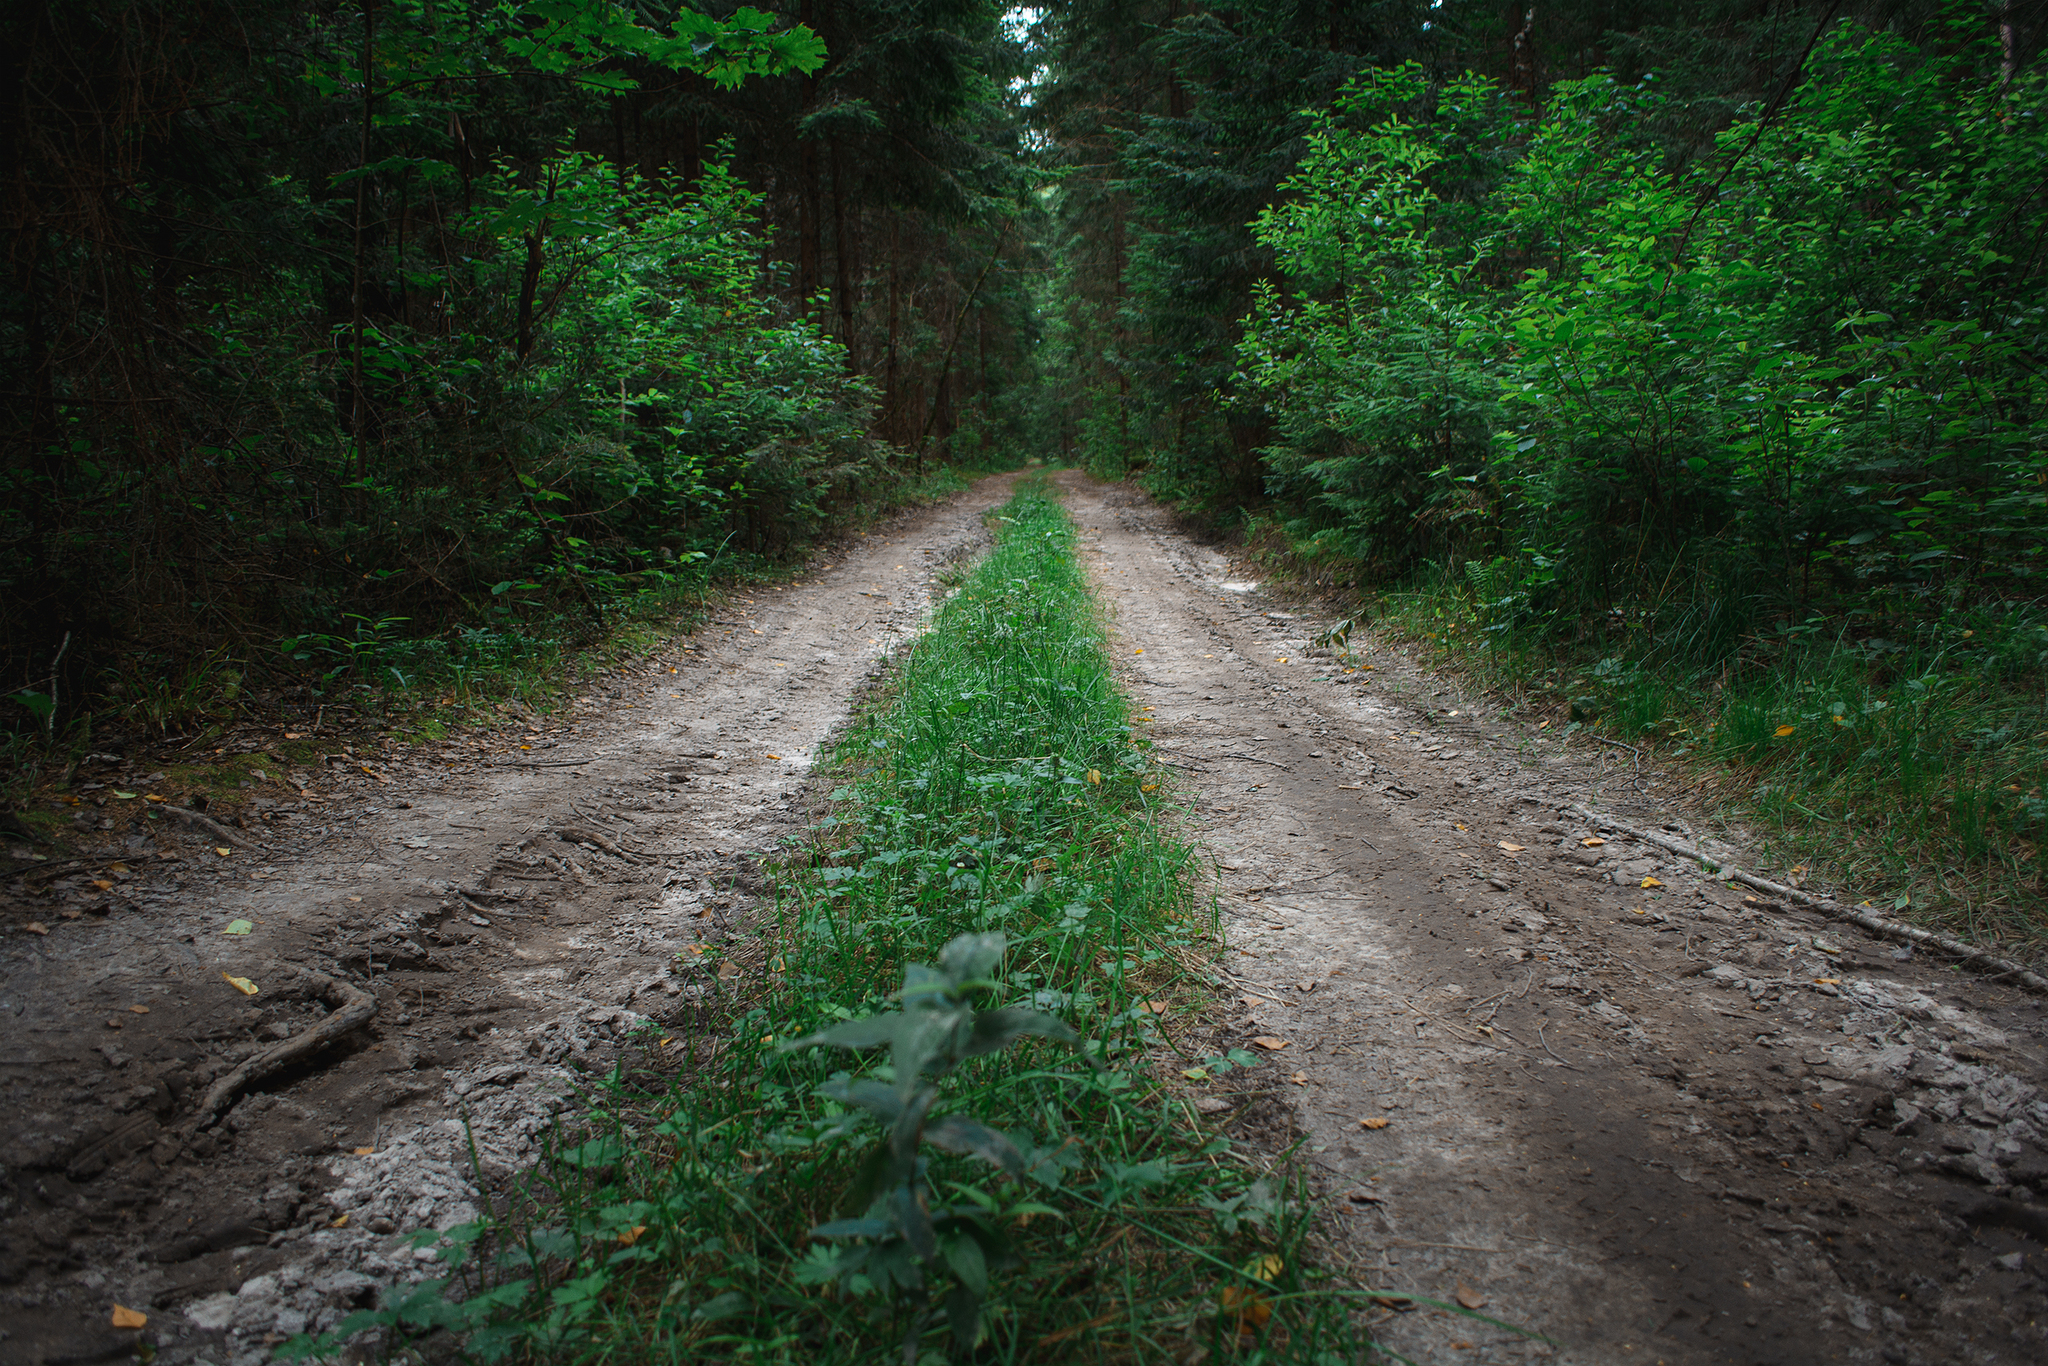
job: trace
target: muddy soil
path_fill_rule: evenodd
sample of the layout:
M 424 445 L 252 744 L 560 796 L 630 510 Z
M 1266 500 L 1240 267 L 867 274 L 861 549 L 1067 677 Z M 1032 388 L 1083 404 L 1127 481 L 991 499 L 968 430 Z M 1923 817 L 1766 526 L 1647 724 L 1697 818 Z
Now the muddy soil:
M 1326 621 L 1276 600 L 1130 490 L 1065 479 L 1138 701 L 1189 787 L 1231 922 L 1225 1042 L 1267 1052 L 1256 1087 L 1207 1096 L 1221 1123 L 1266 1142 L 1298 1136 L 1329 1201 L 1334 1249 L 1383 1286 L 1455 1303 L 1546 1334 L 1546 1343 L 1425 1305 L 1387 1314 L 1376 1331 L 1409 1359 L 1456 1362 L 2032 1362 L 2046 1358 L 2040 1264 L 2048 1210 L 2042 1002 L 1791 908 L 1756 901 L 1653 848 L 1607 839 L 1569 809 L 1575 804 L 1740 851 L 1737 836 L 1691 828 L 1671 786 L 1614 751 L 1525 729 L 1358 633 L 1358 673 L 1310 643 Z M 478 1200 L 465 1126 L 489 1180 L 519 1170 L 560 1107 L 651 1021 L 680 1027 L 741 972 L 754 859 L 800 825 L 808 764 L 883 655 L 919 629 L 944 564 L 981 548 L 980 513 L 1008 494 L 1004 480 L 845 549 L 801 584 L 737 599 L 695 640 L 584 690 L 573 717 L 484 745 L 340 755 L 329 769 L 264 772 L 262 843 L 218 855 L 213 831 L 150 821 L 112 831 L 92 867 L 15 877 L 0 908 L 0 1366 L 124 1359 L 138 1334 L 109 1326 L 114 1304 L 146 1312 L 160 1362 L 256 1363 L 283 1334 L 329 1324 L 387 1284 L 427 1274 L 404 1235 L 470 1218 Z M 329 1008 L 306 969 L 374 992 L 372 1025 L 257 1084 L 219 1126 L 190 1130 L 199 1095 L 241 1062 L 314 1026 Z M 103 770 L 108 787 L 148 791 L 148 761 Z
M 1619 750 L 1529 730 L 1358 632 L 1349 645 L 1371 667 L 1354 671 L 1313 641 L 1332 621 L 1269 599 L 1217 550 L 1193 542 L 1141 496 L 1068 475 L 1071 505 L 1161 756 L 1183 766 L 1228 912 L 1235 1045 L 1268 1052 L 1298 1135 L 1329 1195 L 1340 1250 L 1370 1269 L 1372 1281 L 1538 1330 L 1546 1344 L 1428 1305 L 1388 1314 L 1377 1330 L 1384 1345 L 1416 1361 L 1629 1363 L 2038 1362 L 2048 1358 L 2042 1241 L 2048 1233 L 2043 1001 L 1792 907 L 1761 902 L 1658 849 L 1603 835 L 1573 805 L 1740 854 L 1740 838 L 1689 827 L 1674 788 Z
M 650 1021 L 682 1023 L 744 970 L 745 954 L 722 952 L 756 885 L 753 860 L 803 823 L 798 801 L 812 761 L 880 660 L 921 627 L 944 568 L 985 548 L 981 513 L 1009 496 L 1006 477 L 854 541 L 795 585 L 732 597 L 698 636 L 579 691 L 570 717 L 438 749 L 338 754 L 322 772 L 261 769 L 252 832 L 133 816 L 173 752 L 99 765 L 83 776 L 138 797 L 104 809 L 123 818 L 79 868 L 39 867 L 17 848 L 0 915 L 0 1364 L 31 1366 L 127 1359 L 139 1334 L 111 1326 L 114 1305 L 146 1313 L 157 1362 L 255 1363 L 286 1334 L 327 1326 L 392 1283 L 426 1275 L 404 1235 L 474 1218 L 478 1191 L 468 1145 L 473 1140 L 487 1180 L 519 1170 L 567 1097 L 609 1068 L 628 1038 Z M 314 1026 L 328 1011 L 306 969 L 375 994 L 370 1026 L 258 1083 L 216 1126 L 194 1133 L 190 1120 L 206 1088 L 245 1060 Z M 258 752 L 276 739 L 254 732 L 216 743 Z

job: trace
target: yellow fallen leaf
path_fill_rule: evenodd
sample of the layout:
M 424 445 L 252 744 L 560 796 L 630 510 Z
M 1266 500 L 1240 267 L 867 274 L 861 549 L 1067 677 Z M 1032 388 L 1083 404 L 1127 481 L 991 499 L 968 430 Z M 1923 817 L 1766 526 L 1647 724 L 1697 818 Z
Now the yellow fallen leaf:
M 627 1229 L 620 1230 L 618 1240 L 622 1245 L 633 1246 L 646 1231 L 646 1226 L 638 1225 Z
M 1270 1036 L 1257 1036 L 1250 1041 L 1254 1044 L 1269 1051 L 1277 1051 L 1289 1047 L 1289 1041 Z
M 113 881 L 106 879 L 94 879 L 91 884 L 96 890 L 105 891 L 111 890 L 114 885 Z
M 350 1216 L 346 1213 L 344 1213 L 336 1219 L 330 1222 L 329 1227 L 334 1228 L 341 1228 L 347 1226 Z
M 1090 768 L 1086 774 L 1086 781 L 1092 785 L 1099 785 L 1102 781 L 1102 775 L 1100 770 Z
M 144 801 L 161 802 L 166 802 L 166 798 L 158 794 L 151 793 L 144 796 Z
M 1455 824 L 1455 829 L 1461 832 L 1464 832 L 1468 830 L 1467 826 L 1463 824 Z
M 1779 725 L 1774 732 L 1774 736 L 1779 737 L 1783 737 L 1794 733 L 1796 727 L 1789 725 Z
M 358 1147 L 353 1150 L 353 1155 L 360 1156 L 365 1156 L 374 1155 L 377 1150 L 373 1147 Z
M 1246 1274 L 1262 1281 L 1271 1282 L 1285 1269 L 1285 1262 L 1277 1253 L 1267 1253 L 1255 1257 L 1245 1264 L 1243 1269 Z
M 1527 847 L 1522 845 L 1508 841 L 1503 840 L 1498 842 L 1498 845 L 1502 850 L 1510 852 L 1524 852 Z
M 1389 1126 L 1390 1120 L 1384 1116 L 1371 1116 L 1359 1120 L 1358 1124 L 1360 1128 L 1371 1130 L 1383 1129 Z
M 764 756 L 772 760 L 780 760 L 781 756 L 771 753 Z
M 1661 887 L 1664 885 L 1657 879 L 1650 876 L 1645 876 L 1640 883 L 1640 888 L 1647 889 Z
M 215 847 L 215 851 L 217 855 L 223 858 L 228 857 L 232 854 L 232 850 L 227 847 Z
M 1596 847 L 1603 846 L 1607 841 L 1604 837 L 1590 836 L 1582 839 L 1580 842 L 1583 847 Z
M 1813 980 L 1815 984 L 1828 985 L 1840 985 L 1841 979 L 1833 978 L 1817 978 Z
M 1156 783 L 1149 783 L 1147 784 L 1141 784 L 1141 791 L 1146 792 L 1156 791 L 1159 785 Z
M 1484 1296 L 1463 1282 L 1459 1282 L 1455 1292 L 1455 1299 L 1464 1308 L 1475 1311 L 1485 1306 L 1486 1300 Z
M 248 978 L 233 976 L 223 971 L 221 977 L 243 994 L 252 996 L 258 993 L 259 989 L 257 985 Z
M 111 1326 L 117 1329 L 139 1329 L 145 1327 L 149 1317 L 144 1313 L 116 1304 L 112 1307 Z

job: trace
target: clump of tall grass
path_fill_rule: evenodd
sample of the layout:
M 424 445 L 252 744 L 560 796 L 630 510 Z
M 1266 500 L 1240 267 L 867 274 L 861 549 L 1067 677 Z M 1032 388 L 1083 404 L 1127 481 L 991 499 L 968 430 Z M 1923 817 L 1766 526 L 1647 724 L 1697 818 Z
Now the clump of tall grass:
M 1192 974 L 1213 950 L 1214 911 L 1196 892 L 1193 849 L 1177 831 L 1169 789 L 1134 734 L 1063 514 L 1042 486 L 1029 486 L 995 518 L 996 543 L 906 658 L 885 699 L 848 731 L 833 756 L 833 806 L 776 870 L 773 914 L 721 969 L 686 955 L 685 974 L 725 988 L 680 1024 L 650 1028 L 492 1223 L 441 1238 L 457 1272 L 296 1349 L 319 1352 L 361 1327 L 453 1331 L 477 1357 L 561 1362 L 1132 1362 L 1188 1359 L 1333 1363 L 1359 1360 L 1367 1345 L 1305 1250 L 1308 1228 L 1301 1188 L 1234 1143 L 1184 1093 L 1258 1064 L 1246 1053 L 1184 1053 L 1204 987 Z
M 1653 746 L 1725 809 L 1767 832 L 1780 855 L 1880 906 L 1986 938 L 2048 939 L 2040 849 L 2048 826 L 2048 613 L 2025 601 L 1928 611 L 1924 604 L 1865 604 L 1852 613 L 1785 612 L 1738 577 L 1702 568 L 1645 604 L 1628 602 L 1596 614 L 1545 609 L 1544 585 L 1475 561 L 1455 573 L 1440 569 L 1379 600 L 1382 623 L 1534 707 L 1558 711 L 1566 734 L 1583 727 L 1636 746 Z

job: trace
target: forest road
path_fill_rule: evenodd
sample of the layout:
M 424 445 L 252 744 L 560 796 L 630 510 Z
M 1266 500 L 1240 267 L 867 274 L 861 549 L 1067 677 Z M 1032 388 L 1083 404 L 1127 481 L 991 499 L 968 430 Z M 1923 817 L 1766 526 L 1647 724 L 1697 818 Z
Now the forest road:
M 883 659 L 923 628 L 948 568 L 987 548 L 982 513 L 1010 496 L 1009 475 L 858 537 L 786 588 L 728 594 L 688 645 L 573 687 L 569 714 L 431 746 L 338 752 L 319 772 L 265 767 L 250 830 L 193 831 L 111 802 L 128 823 L 106 836 L 113 900 L 68 913 L 49 883 L 12 882 L 0 900 L 0 1366 L 126 1360 L 145 1337 L 162 1365 L 256 1366 L 286 1334 L 325 1328 L 390 1286 L 434 1273 L 405 1236 L 477 1216 L 470 1143 L 493 1180 L 528 1167 L 556 1113 L 612 1066 L 686 1028 L 749 964 L 743 927 L 758 883 L 754 860 L 807 823 L 801 800 L 816 751 L 838 730 Z M 255 1080 L 212 1127 L 193 1127 L 202 1096 L 241 1064 L 312 1029 L 332 1005 L 308 970 L 374 993 L 375 1017 L 322 1051 Z M 107 788 L 155 794 L 174 745 L 96 774 Z M 254 729 L 212 741 L 253 755 L 275 741 Z M 115 1306 L 147 1315 L 142 1332 L 113 1326 Z
M 1333 1247 L 1378 1285 L 1469 1308 L 1544 1335 L 1547 1343 L 1426 1304 L 1384 1316 L 1381 1343 L 1415 1361 L 1620 1363 L 2037 1362 L 2048 1359 L 2042 1242 L 2048 1231 L 2042 1001 L 1791 907 L 1762 903 L 1659 849 L 1595 830 L 1574 804 L 1651 829 L 1680 819 L 1670 784 L 1634 770 L 1628 753 L 1521 727 L 1354 632 L 1357 673 L 1311 641 L 1330 624 L 1276 609 L 1217 551 L 1194 542 L 1139 494 L 1062 475 L 1094 580 L 1114 616 L 1118 659 L 1164 759 L 1184 767 L 1229 920 L 1229 967 L 1240 1011 L 1219 1043 L 1284 1042 L 1253 1075 L 1288 1098 L 1292 1127 L 1330 1199 Z M 1238 1126 L 1272 1128 L 1268 1101 L 1239 1106 Z
M 1092 571 L 1117 621 L 1119 659 L 1166 759 L 1183 767 L 1229 910 L 1236 1014 L 1220 1042 L 1285 1041 L 1224 1125 L 1258 1142 L 1296 1134 L 1331 1200 L 1332 1251 L 1379 1285 L 1453 1302 L 1548 1335 L 1549 1344 L 1425 1306 L 1386 1316 L 1375 1331 L 1411 1360 L 1445 1362 L 2010 1362 L 2043 1360 L 2042 1003 L 1792 909 L 1755 903 L 1654 849 L 1600 836 L 1567 809 L 1576 803 L 1652 826 L 1677 817 L 1615 751 L 1528 732 L 1355 636 L 1372 669 L 1353 673 L 1309 642 L 1322 624 L 1282 611 L 1137 493 L 1062 475 Z M 569 1096 L 638 1048 L 650 1021 L 681 1031 L 748 960 L 744 926 L 759 854 L 802 827 L 810 763 L 884 656 L 920 629 L 947 565 L 986 546 L 981 514 L 1009 493 L 1002 478 L 859 540 L 785 590 L 734 595 L 688 651 L 632 664 L 580 689 L 571 716 L 441 746 L 341 753 L 319 771 L 265 768 L 251 830 L 224 856 L 210 835 L 135 815 L 100 854 L 122 882 L 97 909 L 61 918 L 60 880 L 9 882 L 0 905 L 0 1366 L 125 1359 L 138 1335 L 109 1323 L 114 1305 L 145 1313 L 158 1363 L 256 1366 L 280 1335 L 328 1325 L 390 1284 L 431 1274 L 404 1235 L 474 1217 L 470 1140 L 491 1179 L 521 1170 Z M 255 1084 L 209 1129 L 190 1128 L 199 1097 L 244 1062 L 313 1028 L 332 1004 L 308 970 L 372 988 L 371 1025 Z M 108 787 L 147 793 L 166 754 L 134 754 L 97 774 Z M 265 736 L 232 732 L 215 743 L 261 754 Z

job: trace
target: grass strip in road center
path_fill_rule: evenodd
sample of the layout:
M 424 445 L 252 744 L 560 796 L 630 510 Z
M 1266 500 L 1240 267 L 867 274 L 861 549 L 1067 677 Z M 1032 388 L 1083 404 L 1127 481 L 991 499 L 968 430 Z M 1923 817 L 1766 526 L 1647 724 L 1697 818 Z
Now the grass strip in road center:
M 719 987 L 690 1028 L 657 1031 L 598 1089 L 587 1122 L 553 1146 L 500 1221 L 446 1238 L 448 1260 L 489 1248 L 448 1283 L 411 1292 L 357 1323 L 449 1328 L 481 1358 L 586 1362 L 1125 1362 L 1211 1360 L 1336 1363 L 1360 1359 L 1366 1347 L 1305 1258 L 1303 1202 L 1189 1104 L 1185 1087 L 1255 1063 L 1248 1054 L 1173 1057 L 1178 1030 L 1203 1003 L 1193 969 L 1214 950 L 1217 926 L 1194 881 L 1194 859 L 1107 660 L 1103 623 L 1073 554 L 1074 528 L 1041 482 L 994 515 L 995 543 L 832 757 L 833 807 L 777 870 L 774 921 L 724 963 L 682 966 Z

